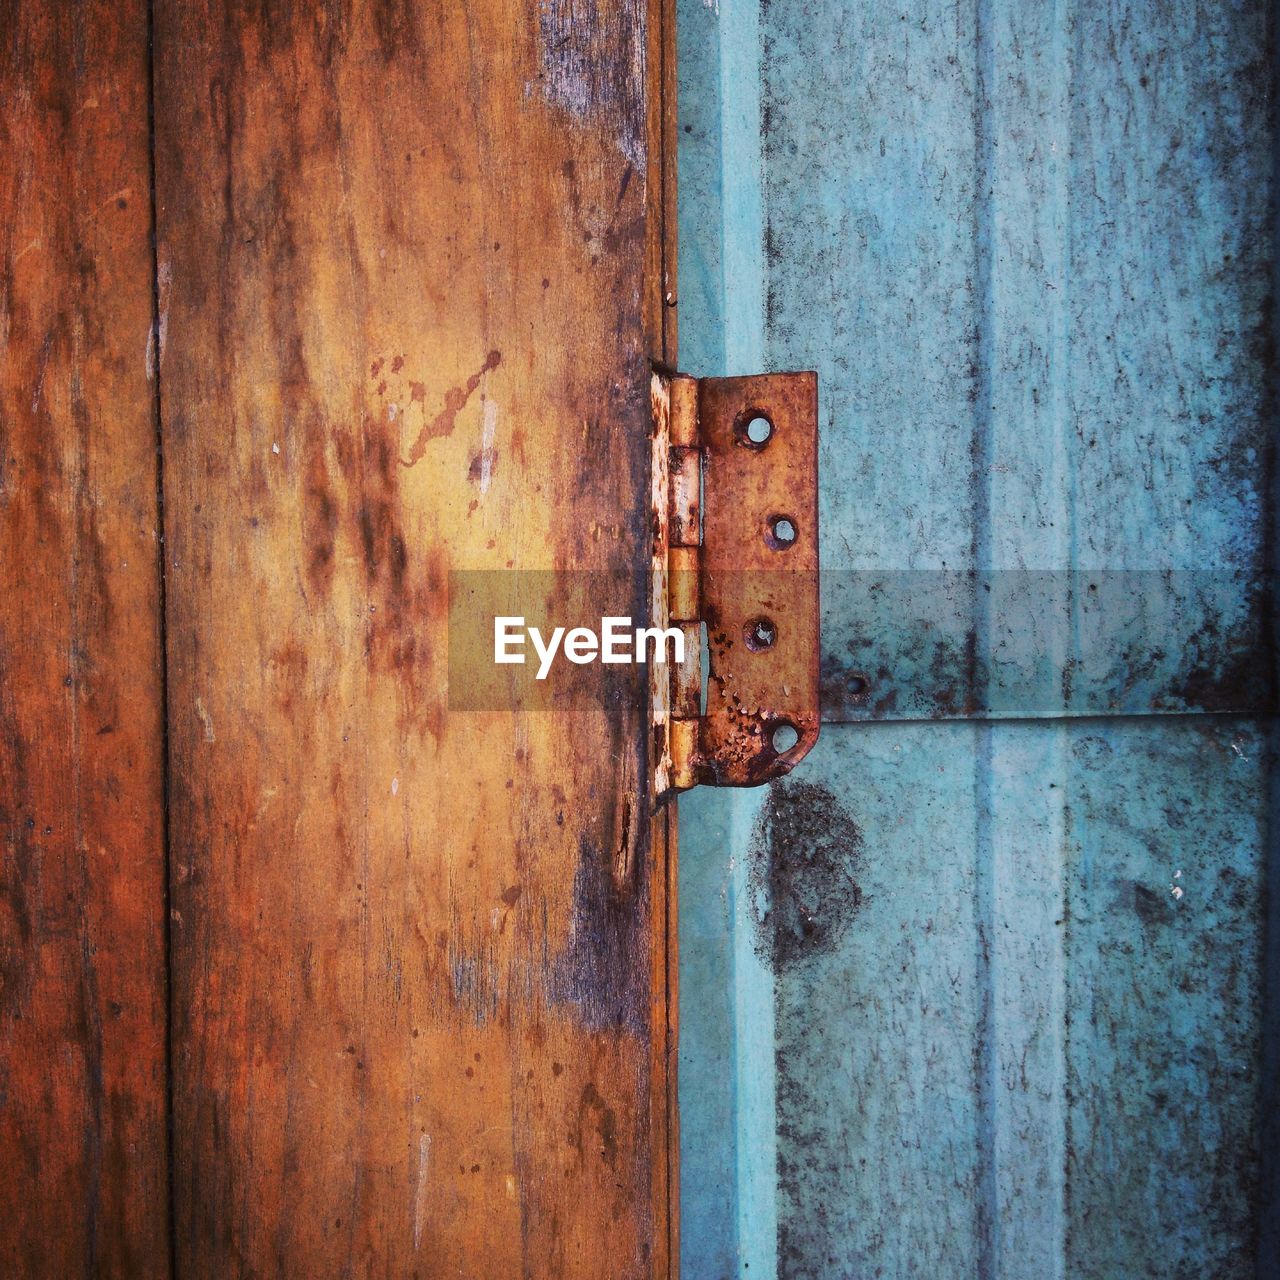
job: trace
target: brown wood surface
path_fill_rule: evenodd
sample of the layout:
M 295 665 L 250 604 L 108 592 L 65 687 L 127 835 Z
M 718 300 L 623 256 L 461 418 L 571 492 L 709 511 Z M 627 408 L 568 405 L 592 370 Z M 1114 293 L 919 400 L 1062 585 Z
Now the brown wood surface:
M 450 569 L 607 568 L 641 576 L 647 567 L 648 362 L 662 348 L 661 209 L 655 5 L 551 0 L 257 6 L 161 0 L 156 9 L 156 141 L 170 698 L 176 1251 L 182 1276 L 648 1277 L 666 1275 L 670 1250 L 665 817 L 647 820 L 644 672 L 618 697 L 535 714 L 449 711 L 445 627 Z
M 75 5 L 5 3 L 0 11 L 0 567 L 0 1275 L 35 1280 L 82 1276 L 159 1277 L 168 1272 L 165 1124 L 165 1046 L 162 672 L 159 627 L 156 442 L 148 353 L 152 314 L 146 9 L 133 0 Z

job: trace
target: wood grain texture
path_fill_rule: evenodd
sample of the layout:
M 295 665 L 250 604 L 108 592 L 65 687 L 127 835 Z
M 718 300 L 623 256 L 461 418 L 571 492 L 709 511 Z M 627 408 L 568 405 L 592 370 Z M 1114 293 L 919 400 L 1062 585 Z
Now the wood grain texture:
M 163 757 L 155 434 L 149 364 L 152 297 L 145 6 L 126 0 L 119 4 L 5 4 L 0 15 L 0 147 L 6 157 L 0 182 L 0 812 L 0 1273 L 14 1277 L 167 1276 L 166 1221 Z
M 601 567 L 633 576 L 638 609 L 645 593 L 649 357 L 661 350 L 654 273 L 651 25 L 645 3 L 254 6 L 205 2 L 156 7 L 157 171 L 170 657 L 176 1214 L 178 1268 L 186 1275 L 630 1277 L 667 1274 L 665 840 L 652 841 L 645 794 L 644 680 L 630 682 L 617 698 L 535 715 L 449 711 L 445 644 L 449 571 Z

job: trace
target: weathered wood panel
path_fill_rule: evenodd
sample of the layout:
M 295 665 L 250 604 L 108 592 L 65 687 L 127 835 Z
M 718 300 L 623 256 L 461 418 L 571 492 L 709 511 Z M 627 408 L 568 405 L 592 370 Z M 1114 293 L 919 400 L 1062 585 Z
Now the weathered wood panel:
M 666 1274 L 666 979 L 663 841 L 649 839 L 643 678 L 610 704 L 585 699 L 551 712 L 450 711 L 445 628 L 451 569 L 606 569 L 631 575 L 645 599 L 648 367 L 663 309 L 656 295 L 653 26 L 645 5 L 406 2 L 366 7 L 159 3 L 156 20 L 158 218 L 164 345 L 161 355 L 171 680 L 176 1226 L 178 1264 L 184 1275 L 648 1276 Z
M 151 372 L 152 281 L 145 5 L 4 4 L 0 17 L 0 147 L 5 157 L 0 185 L 0 842 L 0 1273 L 55 1280 L 76 1276 L 157 1277 L 167 1275 L 162 670 L 160 650 L 156 459 Z

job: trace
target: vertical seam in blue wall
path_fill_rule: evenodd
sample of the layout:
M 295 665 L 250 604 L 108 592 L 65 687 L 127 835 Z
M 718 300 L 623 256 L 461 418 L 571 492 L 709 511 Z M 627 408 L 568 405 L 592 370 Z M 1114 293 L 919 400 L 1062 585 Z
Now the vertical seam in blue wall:
M 1054 190 L 1061 193 L 1061 230 L 1063 247 L 1060 261 L 1058 322 L 1055 328 L 1054 409 L 1056 428 L 1063 436 L 1068 453 L 1065 469 L 1066 476 L 1068 597 L 1070 649 L 1066 662 L 1073 664 L 1082 652 L 1080 602 L 1075 589 L 1079 552 L 1080 477 L 1078 464 L 1078 434 L 1074 423 L 1069 355 L 1071 339 L 1071 275 L 1074 247 L 1074 212 L 1070 195 L 1074 170 L 1073 140 L 1077 135 L 1077 106 L 1073 83 L 1074 68 L 1081 65 L 1084 23 L 1073 21 L 1072 0 L 1059 0 L 1062 16 L 1055 15 L 1055 72 L 1061 77 L 1065 99 L 1065 144 L 1058 162 L 1066 171 Z M 1072 1196 L 1071 1161 L 1073 1128 L 1070 1056 L 1072 1032 L 1071 1006 L 1066 989 L 1073 943 L 1071 884 L 1063 884 L 1061 949 L 1063 954 L 1061 1103 L 1062 1129 L 1061 1274 L 1066 1275 Z M 1064 792 L 1061 861 L 1064 871 L 1074 864 L 1071 854 L 1072 826 L 1072 794 Z M 1070 693 L 1064 699 L 1064 713 L 1070 713 Z M 1059 731 L 1067 734 L 1065 721 Z M 1075 32 L 1069 42 L 1067 32 Z
M 764 71 L 760 45 L 759 0 L 720 0 L 721 194 L 722 198 L 721 311 L 723 330 L 724 375 L 760 373 L 765 343 L 763 298 L 765 285 L 762 150 L 760 108 Z
M 993 376 L 995 307 L 994 178 L 994 148 L 990 118 L 995 72 L 995 46 L 991 0 L 975 0 L 976 76 L 974 110 L 975 165 L 974 218 L 975 254 L 975 393 L 971 462 L 972 558 L 974 597 L 972 654 L 978 703 L 985 703 L 984 664 L 990 650 L 990 624 L 986 578 L 993 569 L 991 515 Z M 999 1266 L 998 1184 L 995 1143 L 998 1054 L 995 1019 L 995 879 L 992 813 L 993 730 L 989 723 L 978 724 L 974 756 L 976 971 L 979 1011 L 974 1050 L 977 1087 L 977 1174 L 975 1227 L 979 1280 L 995 1280 Z
M 759 0 L 719 0 L 722 237 L 720 307 L 723 330 L 723 374 L 757 373 L 763 366 L 765 346 L 764 293 L 766 285 L 761 100 L 765 67 L 762 55 Z M 775 989 L 768 968 L 754 956 L 745 866 L 735 863 L 730 879 L 733 901 L 731 905 L 734 1041 L 734 1128 L 737 1168 L 736 1202 L 739 1276 L 770 1276 L 777 1272 L 778 1247 L 776 1105 Z M 730 847 L 736 854 L 747 849 L 761 799 L 739 791 L 731 797 Z
M 1267 812 L 1265 822 L 1265 912 L 1263 926 L 1261 1002 L 1261 1067 L 1258 1134 L 1260 1163 L 1255 1270 L 1258 1280 L 1280 1280 L 1280 728 L 1273 719 L 1267 738 Z M 1271 294 L 1265 346 L 1271 357 L 1262 409 L 1270 419 L 1263 480 L 1266 517 L 1263 528 L 1264 606 L 1274 689 L 1280 681 L 1274 646 L 1278 626 L 1276 584 L 1278 555 L 1277 514 L 1280 509 L 1280 421 L 1280 370 L 1277 366 L 1276 344 L 1280 341 L 1280 29 L 1280 4 L 1272 3 L 1268 11 L 1267 48 L 1270 61 L 1270 98 L 1267 117 L 1271 140 L 1271 164 L 1269 200 Z
M 1264 864 L 1266 907 L 1263 941 L 1261 1011 L 1261 1075 L 1259 1087 L 1260 1186 L 1258 1200 L 1256 1255 L 1257 1280 L 1280 1280 L 1280 1049 L 1280 728 L 1274 720 L 1267 736 L 1267 812 L 1265 820 L 1265 860 Z

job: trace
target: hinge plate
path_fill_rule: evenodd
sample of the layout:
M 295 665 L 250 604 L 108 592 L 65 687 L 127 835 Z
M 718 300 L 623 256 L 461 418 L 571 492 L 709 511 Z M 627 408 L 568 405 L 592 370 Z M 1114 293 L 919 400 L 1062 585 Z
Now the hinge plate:
M 662 626 L 681 626 L 686 636 L 684 665 L 654 670 L 655 793 L 698 785 L 750 786 L 784 775 L 810 751 L 819 733 L 819 641 L 816 374 L 806 372 L 706 379 L 660 374 L 654 376 L 654 610 Z M 703 637 L 707 677 L 703 685 Z

